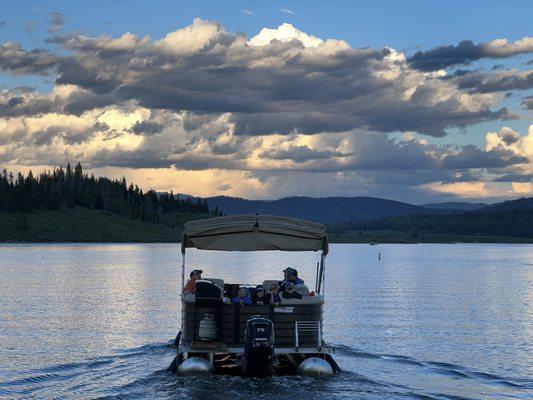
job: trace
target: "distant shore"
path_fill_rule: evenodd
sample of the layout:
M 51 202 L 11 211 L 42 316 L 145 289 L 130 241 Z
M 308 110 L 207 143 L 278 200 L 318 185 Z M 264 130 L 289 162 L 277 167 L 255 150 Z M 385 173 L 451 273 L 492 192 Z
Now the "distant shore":
M 189 220 L 205 218 L 210 215 L 198 213 L 165 213 L 162 218 L 162 223 L 154 224 L 125 218 L 101 211 L 79 207 L 62 209 L 58 211 L 41 209 L 27 212 L 0 212 L 0 242 L 7 243 L 178 243 L 183 226 Z M 528 238 L 508 236 L 476 235 L 458 235 L 416 234 L 390 230 L 370 230 L 341 233 L 328 233 L 329 243 L 358 243 L 367 244 L 398 243 L 533 243 L 533 238 Z

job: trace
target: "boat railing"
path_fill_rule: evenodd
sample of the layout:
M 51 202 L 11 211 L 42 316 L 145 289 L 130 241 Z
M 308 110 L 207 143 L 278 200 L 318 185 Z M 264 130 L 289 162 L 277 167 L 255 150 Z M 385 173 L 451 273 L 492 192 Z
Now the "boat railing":
M 321 349 L 322 345 L 321 328 L 321 323 L 320 319 L 315 321 L 295 321 L 295 348 L 298 352 L 300 345 L 300 337 L 299 339 L 301 333 L 316 333 L 317 339 L 317 349 Z

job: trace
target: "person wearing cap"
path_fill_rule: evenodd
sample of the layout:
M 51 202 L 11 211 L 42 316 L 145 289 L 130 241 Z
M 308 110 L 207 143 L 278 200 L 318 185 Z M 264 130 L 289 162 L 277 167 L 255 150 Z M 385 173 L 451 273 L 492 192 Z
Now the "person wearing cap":
M 285 283 L 284 289 L 281 293 L 281 297 L 285 299 L 302 299 L 302 295 L 296 292 L 294 283 L 293 283 L 289 281 Z
M 252 301 L 252 304 L 257 305 L 263 305 L 267 304 L 265 300 L 265 288 L 261 285 L 257 285 L 254 290 Z
M 285 275 L 285 280 L 280 283 L 280 291 L 283 291 L 285 287 L 286 283 L 290 282 L 294 284 L 295 285 L 304 284 L 304 281 L 298 277 L 298 271 L 295 269 L 291 267 L 287 268 L 283 271 Z
M 204 271 L 196 269 L 190 272 L 190 278 L 187 282 L 183 289 L 183 293 L 184 295 L 189 294 L 195 294 L 196 292 L 196 281 L 200 279 L 201 279 L 201 275 Z

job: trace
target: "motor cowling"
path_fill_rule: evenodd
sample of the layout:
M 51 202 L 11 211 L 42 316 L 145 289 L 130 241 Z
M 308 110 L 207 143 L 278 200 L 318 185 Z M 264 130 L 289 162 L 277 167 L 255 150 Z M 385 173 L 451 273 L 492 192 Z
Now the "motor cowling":
M 264 377 L 273 375 L 274 340 L 274 335 L 273 322 L 269 319 L 257 317 L 252 317 L 246 322 L 245 331 L 245 350 L 243 367 L 245 375 L 252 377 Z

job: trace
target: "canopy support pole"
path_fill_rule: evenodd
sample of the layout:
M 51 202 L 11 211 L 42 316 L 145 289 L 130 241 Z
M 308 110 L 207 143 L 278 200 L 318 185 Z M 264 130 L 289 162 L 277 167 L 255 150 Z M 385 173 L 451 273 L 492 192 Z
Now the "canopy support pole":
M 183 252 L 182 255 L 182 260 L 181 277 L 181 291 L 183 294 L 183 290 L 185 286 L 185 252 Z
M 323 299 L 325 299 L 325 289 L 326 271 L 325 260 L 325 256 L 323 253 L 321 257 L 322 270 L 323 286 L 322 291 Z
M 319 271 L 319 262 L 317 262 L 316 269 L 315 286 L 315 292 L 318 292 L 318 287 Z
M 324 275 L 324 261 L 325 257 L 324 253 L 321 254 L 320 263 L 320 267 L 318 277 L 318 284 L 317 293 L 321 293 L 322 286 Z

